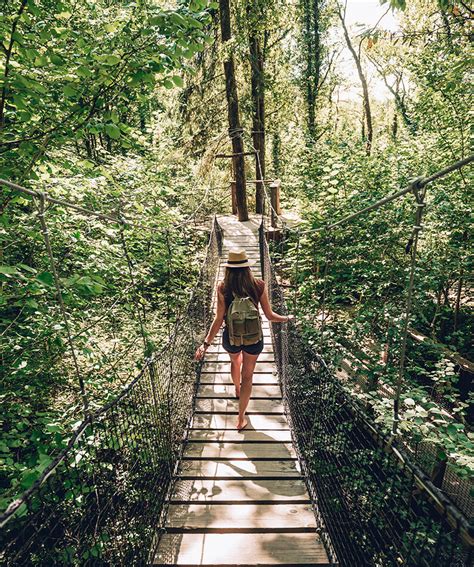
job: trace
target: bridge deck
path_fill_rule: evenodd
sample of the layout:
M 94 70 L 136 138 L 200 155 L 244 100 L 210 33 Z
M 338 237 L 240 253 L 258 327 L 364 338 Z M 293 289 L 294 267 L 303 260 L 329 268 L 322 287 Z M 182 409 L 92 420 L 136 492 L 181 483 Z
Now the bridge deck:
M 283 408 L 281 392 L 277 376 L 269 324 L 264 322 L 265 348 L 257 363 L 251 400 L 248 409 L 248 426 L 241 432 L 236 430 L 238 404 L 231 379 L 229 359 L 220 342 L 220 332 L 206 355 L 197 396 L 195 412 L 174 492 L 171 498 L 166 530 L 161 540 L 154 564 L 164 565 L 330 565 L 323 545 L 315 531 L 316 526 L 310 500 L 301 473 Z M 224 230 L 223 258 L 231 247 L 244 247 L 251 258 L 259 260 L 258 220 L 240 223 L 233 217 L 220 217 L 219 222 Z M 260 266 L 258 262 L 253 268 L 255 275 L 261 277 Z M 220 268 L 219 279 L 223 276 L 224 268 Z

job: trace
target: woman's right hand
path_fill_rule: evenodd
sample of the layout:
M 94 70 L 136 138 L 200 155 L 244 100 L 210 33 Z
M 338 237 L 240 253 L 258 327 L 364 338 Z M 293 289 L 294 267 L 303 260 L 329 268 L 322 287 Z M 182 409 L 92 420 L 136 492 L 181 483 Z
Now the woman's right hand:
M 203 344 L 199 346 L 195 353 L 194 359 L 197 361 L 199 361 L 203 358 L 207 348 L 204 344 Z

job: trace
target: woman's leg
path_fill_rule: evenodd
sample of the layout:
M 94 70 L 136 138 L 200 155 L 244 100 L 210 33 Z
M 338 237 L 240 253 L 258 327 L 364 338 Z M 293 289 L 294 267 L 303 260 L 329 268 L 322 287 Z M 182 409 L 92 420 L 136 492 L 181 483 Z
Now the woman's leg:
M 233 382 L 235 386 L 236 396 L 239 397 L 240 395 L 241 382 L 242 356 L 242 352 L 233 354 L 229 353 L 231 361 L 231 377 Z
M 253 355 L 243 352 L 243 359 L 241 380 L 242 380 L 239 404 L 239 413 L 237 425 L 237 429 L 242 429 L 247 423 L 245 416 L 245 412 L 247 408 L 251 394 L 252 388 L 252 381 L 256 363 L 259 355 Z

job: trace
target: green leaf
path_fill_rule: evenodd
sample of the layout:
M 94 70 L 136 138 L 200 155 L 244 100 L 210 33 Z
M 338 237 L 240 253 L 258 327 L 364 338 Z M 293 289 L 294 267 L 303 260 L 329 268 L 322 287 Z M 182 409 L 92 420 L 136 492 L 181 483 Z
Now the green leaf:
M 91 77 L 93 73 L 91 71 L 88 67 L 82 66 L 81 66 L 76 69 L 76 73 L 79 77 L 86 78 Z
M 120 129 L 119 129 L 117 125 L 113 124 L 106 124 L 105 129 L 106 132 L 109 137 L 113 139 L 119 139 L 121 135 Z
M 120 24 L 119 22 L 110 22 L 105 25 L 105 30 L 109 33 L 111 33 L 115 31 L 119 28 Z
M 117 65 L 121 60 L 121 59 L 119 56 L 115 55 L 108 55 L 105 57 L 104 64 L 111 66 Z
M 179 87 L 183 87 L 184 83 L 182 78 L 180 76 L 176 75 L 175 74 L 172 78 L 173 81 L 175 85 Z
M 71 98 L 75 96 L 77 91 L 76 90 L 75 86 L 72 84 L 68 84 L 63 87 L 63 91 L 66 97 Z
M 45 285 L 49 286 L 53 286 L 54 282 L 54 278 L 52 274 L 48 272 L 44 272 L 40 274 L 35 278 Z
M 38 475 L 37 471 L 33 471 L 29 470 L 23 473 L 21 483 L 22 488 L 27 489 L 31 487 L 37 479 Z
M 7 275 L 15 274 L 17 273 L 17 269 L 13 266 L 1 265 L 0 268 L 0 273 L 9 276 Z
M 64 61 L 59 55 L 55 54 L 51 54 L 50 57 L 51 62 L 55 65 L 63 65 L 64 63 Z
M 456 440 L 458 436 L 458 431 L 457 427 L 453 424 L 449 424 L 447 428 L 447 432 L 450 438 L 454 440 Z

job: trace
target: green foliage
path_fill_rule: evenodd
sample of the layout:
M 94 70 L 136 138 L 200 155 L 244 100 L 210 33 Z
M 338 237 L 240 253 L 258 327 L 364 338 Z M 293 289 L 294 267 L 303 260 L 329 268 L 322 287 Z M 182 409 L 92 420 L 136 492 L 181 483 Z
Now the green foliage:
M 7 3 L 0 27 L 0 38 L 5 50 L 0 108 L 1 153 L 0 164 L 3 175 L 11 179 L 22 180 L 35 175 L 33 164 L 44 159 L 49 160 L 48 151 L 66 144 L 81 144 L 93 137 L 110 148 L 113 142 L 124 148 L 136 146 L 138 141 L 134 132 L 154 87 L 160 84 L 183 86 L 182 79 L 176 72 L 186 67 L 186 57 L 201 50 L 208 37 L 203 28 L 209 17 L 206 1 L 180 2 L 176 10 L 165 10 L 150 2 L 131 3 L 85 2 L 80 7 L 69 1 L 45 0 L 33 3 Z
M 187 223 L 174 230 L 197 206 L 198 193 L 189 194 L 190 170 L 183 166 L 181 180 L 177 180 L 174 165 L 166 162 L 161 141 L 153 142 L 163 83 L 183 87 L 181 75 L 190 56 L 201 51 L 208 38 L 204 26 L 209 18 L 207 3 L 195 0 L 190 4 L 182 2 L 172 11 L 147 3 L 86 2 L 80 5 L 54 1 L 4 4 L 0 27 L 0 36 L 4 47 L 0 107 L 0 166 L 2 177 L 22 182 L 95 212 L 123 213 L 131 222 L 123 229 L 128 258 L 117 226 L 57 205 L 47 208 L 46 220 L 74 349 L 92 410 L 109 401 L 138 371 L 144 356 L 160 346 L 188 298 L 188 290 L 195 279 L 205 239 Z M 0 443 L 2 508 L 36 480 L 51 458 L 64 448 L 70 428 L 82 415 L 80 394 L 65 322 L 58 303 L 56 284 L 38 221 L 35 201 L 22 193 L 2 188 L 0 240 L 3 253 L 0 262 L 0 313 L 2 393 L 2 435 Z
M 229 211 L 228 163 L 213 160 L 227 140 L 226 110 L 216 2 L 192 0 L 166 10 L 155 3 L 53 0 L 6 2 L 1 9 L 0 175 L 96 212 L 123 213 L 130 222 L 124 228 L 125 252 L 120 227 L 57 205 L 47 207 L 46 218 L 76 356 L 92 408 L 105 404 L 137 373 L 144 356 L 160 346 L 189 296 L 205 241 L 205 226 L 199 222 L 215 211 Z M 388 40 L 382 29 L 359 33 L 363 63 L 374 68 L 392 88 L 383 102 L 371 94 L 375 137 L 371 157 L 366 156 L 361 129 L 362 115 L 358 100 L 343 100 L 351 82 L 336 65 L 342 43 L 331 2 L 316 2 L 320 19 L 304 27 L 311 5 L 258 0 L 251 11 L 246 3 L 235 2 L 232 45 L 241 95 L 242 123 L 248 132 L 253 119 L 247 39 L 252 31 L 260 37 L 265 60 L 266 115 L 267 177 L 282 177 L 283 211 L 302 222 L 302 228 L 315 229 L 364 207 L 405 185 L 416 176 L 432 173 L 467 154 L 469 134 L 469 40 L 465 10 L 448 2 L 390 0 L 402 20 L 403 36 Z M 406 250 L 413 226 L 413 198 L 409 196 L 332 233 L 316 232 L 304 235 L 298 243 L 293 233 L 282 245 L 281 276 L 295 288 L 290 300 L 306 323 L 306 337 L 333 362 L 348 390 L 370 407 L 376 421 L 388 431 L 391 426 L 409 262 Z M 40 229 L 35 202 L 23 193 L 3 189 L 0 210 L 0 302 L 2 435 L 0 441 L 2 508 L 33 483 L 67 441 L 71 427 L 82 418 L 81 398 L 65 322 L 58 304 L 55 278 Z M 444 346 L 473 359 L 472 273 L 470 207 L 472 201 L 467 170 L 430 185 L 416 273 L 416 292 L 410 325 L 431 339 L 430 345 L 409 340 L 399 426 L 408 445 L 426 448 L 423 466 L 431 475 L 436 465 L 447 463 L 463 482 L 473 471 L 472 400 Z M 349 494 L 371 484 L 355 467 L 342 477 Z M 78 501 L 66 492 L 66 503 L 79 515 L 91 483 L 89 478 Z M 308 140 L 307 84 L 313 87 L 314 130 Z M 100 557 L 109 534 L 86 550 L 82 560 Z M 87 444 L 77 458 L 78 486 L 81 472 L 88 474 Z M 56 563 L 71 561 L 77 551 L 71 546 Z M 311 407 L 311 387 L 305 384 L 304 406 Z M 317 23 L 321 42 L 318 54 L 313 41 Z M 112 438 L 110 452 L 120 449 L 120 439 Z M 354 462 L 362 465 L 369 455 L 360 453 Z M 319 64 L 319 78 L 306 64 Z M 251 137 L 245 132 L 246 151 L 251 149 Z M 413 525 L 424 536 L 430 527 Z

